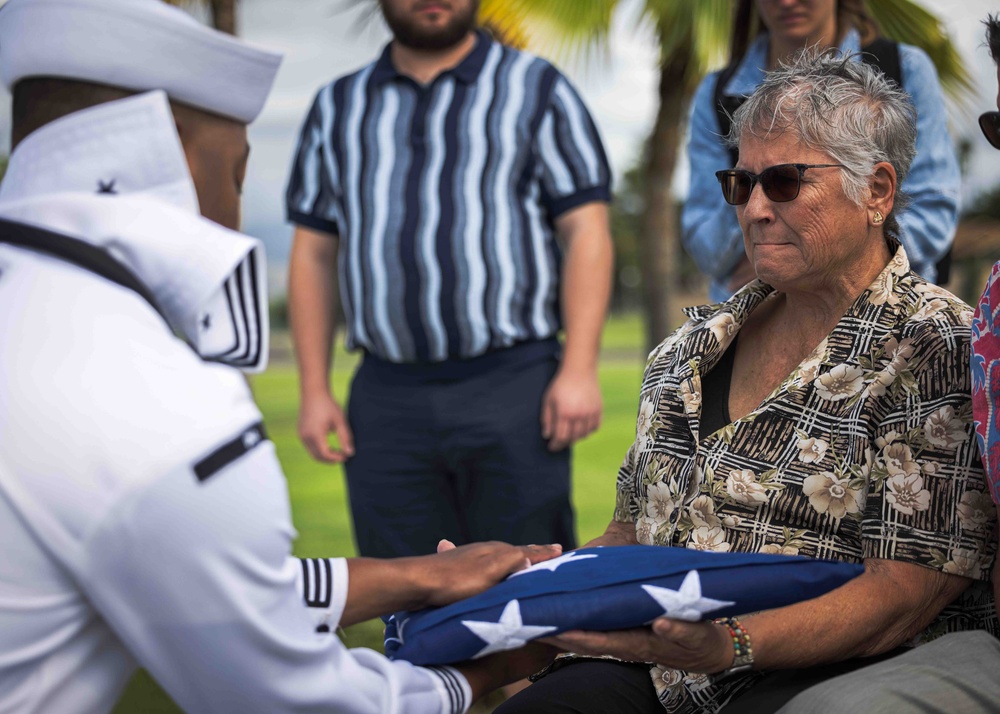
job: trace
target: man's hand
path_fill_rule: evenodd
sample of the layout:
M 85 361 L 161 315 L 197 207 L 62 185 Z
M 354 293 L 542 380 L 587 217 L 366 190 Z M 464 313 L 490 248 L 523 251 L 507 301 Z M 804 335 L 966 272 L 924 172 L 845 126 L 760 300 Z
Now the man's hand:
M 349 577 L 347 601 L 339 625 L 346 627 L 355 623 L 402 610 L 417 610 L 433 606 L 442 606 L 474 595 L 498 583 L 508 575 L 537 563 L 556 557 L 562 553 L 561 545 L 514 546 L 499 542 L 487 542 L 448 548 L 434 555 L 392 559 L 354 558 L 348 560 Z
M 343 410 L 330 394 L 324 393 L 303 399 L 299 413 L 298 434 L 304 445 L 314 459 L 328 463 L 343 463 L 354 454 L 353 435 Z M 329 443 L 329 433 L 334 433 L 338 439 L 340 448 L 333 448 Z
M 339 242 L 338 236 L 297 225 L 295 230 L 289 264 L 289 318 L 299 375 L 301 402 L 298 427 L 299 436 L 311 456 L 318 461 L 329 463 L 342 463 L 354 453 L 353 437 L 342 409 L 333 398 L 329 383 L 337 308 L 337 257 Z M 338 437 L 339 448 L 330 447 L 329 436 L 332 431 Z
M 560 451 L 599 428 L 602 406 L 597 374 L 601 333 L 611 290 L 613 266 L 613 248 L 610 233 L 607 204 L 600 202 L 591 202 L 576 207 L 560 215 L 555 222 L 557 235 L 565 250 L 561 290 L 565 340 L 560 368 L 544 394 L 540 418 L 543 438 L 548 441 L 549 451 Z
M 720 625 L 705 621 L 693 623 L 663 618 L 653 621 L 652 627 L 610 632 L 569 631 L 541 641 L 569 651 L 586 655 L 599 655 L 608 654 L 625 660 L 656 663 L 660 665 L 696 673 L 716 673 L 731 667 L 734 657 L 734 647 L 726 629 Z
M 423 575 L 428 595 L 425 606 L 442 606 L 474 595 L 496 584 L 512 573 L 561 555 L 562 549 L 560 544 L 548 545 L 513 546 L 500 542 L 485 542 L 456 547 L 448 541 L 443 541 L 438 545 L 438 554 L 406 560 L 416 561 L 417 576 Z
M 561 451 L 596 430 L 601 423 L 602 405 L 601 394 L 596 372 L 570 373 L 560 369 L 548 387 L 543 397 L 541 419 L 542 437 L 548 440 L 549 451 Z

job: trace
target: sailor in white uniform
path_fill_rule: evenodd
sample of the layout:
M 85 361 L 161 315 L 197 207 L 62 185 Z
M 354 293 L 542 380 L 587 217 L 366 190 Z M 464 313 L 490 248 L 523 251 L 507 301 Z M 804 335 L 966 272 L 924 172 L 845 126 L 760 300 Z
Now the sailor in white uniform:
M 425 558 L 388 561 L 325 559 L 301 561 L 290 556 L 294 533 L 284 477 L 239 368 L 262 370 L 268 353 L 263 251 L 259 242 L 238 233 L 238 193 L 246 162 L 246 126 L 261 110 L 280 58 L 204 28 L 156 0 L 9 0 L 0 11 L 0 73 L 14 93 L 14 150 L 0 192 L 0 712 L 103 712 L 111 709 L 137 665 L 147 668 L 184 710 L 195 712 L 464 712 L 473 698 L 544 663 L 535 652 L 448 668 L 418 668 L 367 650 L 347 650 L 333 632 L 337 627 L 398 609 L 440 604 L 473 594 L 526 564 L 558 554 L 558 548 L 480 544 Z

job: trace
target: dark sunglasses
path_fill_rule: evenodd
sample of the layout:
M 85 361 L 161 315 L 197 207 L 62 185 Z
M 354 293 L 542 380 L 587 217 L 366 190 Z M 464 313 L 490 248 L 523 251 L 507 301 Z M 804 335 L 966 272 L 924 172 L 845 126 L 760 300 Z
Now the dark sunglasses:
M 979 124 L 983 133 L 991 145 L 1000 150 L 1000 112 L 993 111 L 982 114 L 979 118 Z
M 767 198 L 774 202 L 786 202 L 794 200 L 799 194 L 802 178 L 806 170 L 820 168 L 845 167 L 839 164 L 801 164 L 796 163 L 771 166 L 756 174 L 746 170 L 732 169 L 719 171 L 715 174 L 720 183 L 725 200 L 731 205 L 741 205 L 746 204 L 755 185 L 759 182 Z

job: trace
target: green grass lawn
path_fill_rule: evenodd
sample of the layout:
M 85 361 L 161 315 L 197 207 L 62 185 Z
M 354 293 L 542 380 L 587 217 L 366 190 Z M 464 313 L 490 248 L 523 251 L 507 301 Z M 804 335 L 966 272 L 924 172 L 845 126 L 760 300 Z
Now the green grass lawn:
M 253 378 L 253 390 L 288 480 L 294 523 L 300 534 L 295 546 L 296 556 L 315 557 L 354 554 L 344 483 L 340 468 L 313 462 L 297 439 L 298 383 L 294 368 L 289 364 L 275 364 L 264 374 Z M 643 360 L 640 350 L 641 328 L 638 315 L 611 319 L 606 329 L 604 340 L 606 358 L 602 360 L 600 375 L 604 404 L 604 417 L 601 429 L 579 444 L 573 454 L 574 505 L 576 510 L 578 537 L 581 543 L 601 533 L 612 516 L 617 469 L 634 435 L 638 396 Z M 179 711 L 145 672 L 140 672 L 132 681 L 115 711 L 119 714 L 154 714 Z M 347 645 L 381 648 L 381 623 L 376 621 L 349 628 L 344 636 Z M 339 352 L 335 358 L 334 383 L 338 399 L 345 395 L 350 376 L 356 364 L 356 357 Z

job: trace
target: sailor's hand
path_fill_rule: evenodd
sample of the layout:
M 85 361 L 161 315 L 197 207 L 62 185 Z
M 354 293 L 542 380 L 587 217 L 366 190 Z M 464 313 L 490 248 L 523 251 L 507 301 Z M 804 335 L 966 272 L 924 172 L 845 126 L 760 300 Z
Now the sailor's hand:
M 389 559 L 367 558 L 352 558 L 347 561 L 349 573 L 347 598 L 340 624 L 345 626 L 402 610 L 418 610 L 433 606 L 442 606 L 477 594 L 501 581 L 509 574 L 560 555 L 563 549 L 559 545 L 515 546 L 498 542 L 479 543 L 458 547 L 446 542 L 438 547 L 443 551 L 433 555 Z
M 494 654 L 479 659 L 456 665 L 456 669 L 464 675 L 469 683 L 475 700 L 501 686 L 518 681 L 544 669 L 561 650 L 538 642 L 533 642 L 521 648 Z
M 427 601 L 425 606 L 441 606 L 476 594 L 498 583 L 510 574 L 535 564 L 561 555 L 562 547 L 558 544 L 544 545 L 514 546 L 499 542 L 478 543 L 457 547 L 445 540 L 438 545 L 438 554 L 412 559 L 419 562 L 412 564 L 424 575 L 422 579 Z

